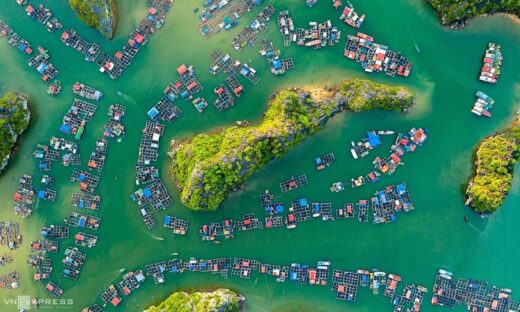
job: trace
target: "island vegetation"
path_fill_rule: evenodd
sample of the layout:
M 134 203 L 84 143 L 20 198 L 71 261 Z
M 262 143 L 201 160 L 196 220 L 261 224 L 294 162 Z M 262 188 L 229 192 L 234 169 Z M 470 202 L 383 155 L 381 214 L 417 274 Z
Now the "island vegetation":
M 241 311 L 242 303 L 244 299 L 243 297 L 228 289 L 218 289 L 212 292 L 195 292 L 191 293 L 181 292 L 175 292 L 166 299 L 156 306 L 149 307 L 145 312 L 167 312 L 171 311 L 180 312 L 236 312 Z
M 474 175 L 470 178 L 466 192 L 467 198 L 466 204 L 473 208 L 479 214 L 486 215 L 495 211 L 504 201 L 510 189 L 515 165 L 520 157 L 520 119 L 517 119 L 509 128 L 501 132 L 486 138 L 479 144 L 475 153 L 474 170 Z
M 485 14 L 506 13 L 511 14 L 516 16 L 520 16 L 520 2 L 517 0 L 428 0 L 428 1 L 440 16 L 442 23 L 446 25 L 460 26 L 464 26 L 467 19 Z
M 97 29 L 106 39 L 112 39 L 113 35 L 114 35 L 117 23 L 117 0 L 69 0 L 70 6 L 82 21 L 88 25 Z
M 169 154 L 173 160 L 173 174 L 181 194 L 181 201 L 188 207 L 195 210 L 216 210 L 230 193 L 240 188 L 250 176 L 268 162 L 285 154 L 307 137 L 319 131 L 332 116 L 346 109 L 358 112 L 373 109 L 396 110 L 405 110 L 412 106 L 413 99 L 411 91 L 405 88 L 385 85 L 365 80 L 349 80 L 333 88 L 317 90 L 286 89 L 279 92 L 271 98 L 268 108 L 261 123 L 247 127 L 235 126 L 197 135 L 189 140 L 172 141 L 172 149 Z
M 19 137 L 25 130 L 28 127 L 31 115 L 28 105 L 27 99 L 23 96 L 17 93 L 9 92 L 2 98 L 0 98 L 0 174 L 7 165 L 14 148 Z

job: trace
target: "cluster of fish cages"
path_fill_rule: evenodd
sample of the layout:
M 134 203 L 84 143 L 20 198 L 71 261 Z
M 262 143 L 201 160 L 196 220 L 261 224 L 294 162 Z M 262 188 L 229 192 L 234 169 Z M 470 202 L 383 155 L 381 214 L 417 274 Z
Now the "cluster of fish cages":
M 58 298 L 63 294 L 63 289 L 53 282 L 48 282 L 45 287 L 45 290 L 50 293 L 53 297 Z
M 403 165 L 402 158 L 406 153 L 413 153 L 417 147 L 421 147 L 428 137 L 428 130 L 420 128 L 413 128 L 406 134 L 399 133 L 394 144 L 391 146 L 390 155 L 384 158 L 376 157 L 372 163 L 376 169 L 380 171 L 383 174 L 390 175 L 395 172 L 395 171 L 399 165 Z
M 80 193 L 73 193 L 72 196 L 71 200 L 71 204 L 80 209 L 95 210 L 99 210 L 100 208 L 101 197 L 99 195 L 95 195 L 82 192 Z
M 501 312 L 520 311 L 520 302 L 512 299 L 512 290 L 505 288 L 498 288 L 495 286 L 490 286 L 487 282 L 474 279 L 470 279 L 460 278 L 455 280 L 452 273 L 443 269 L 439 269 L 433 288 L 433 296 L 431 301 L 433 305 L 444 306 L 444 307 L 453 308 L 460 305 L 466 306 L 468 310 L 475 311 L 496 311 Z
M 247 46 L 254 46 L 257 40 L 258 33 L 267 29 L 266 23 L 270 20 L 270 18 L 277 10 L 269 3 L 259 14 L 255 16 L 251 22 L 240 32 L 233 38 L 232 43 L 233 48 L 238 51 Z
M 86 192 L 90 194 L 93 194 L 95 189 L 97 186 L 99 182 L 99 177 L 96 176 L 88 172 L 79 170 L 78 169 L 74 169 L 71 178 L 71 182 L 74 183 L 79 182 L 80 187 L 81 191 Z
M 165 215 L 163 224 L 165 228 L 169 228 L 172 229 L 174 235 L 184 235 L 187 233 L 189 225 L 189 221 L 184 220 L 177 217 L 172 216 L 168 215 Z
M 27 61 L 27 64 L 32 68 L 36 70 L 40 75 L 43 81 L 48 83 L 57 76 L 59 72 L 50 61 L 50 55 L 47 50 L 41 47 L 38 47 L 38 52 Z
M 263 263 L 255 259 L 236 257 L 232 258 L 198 259 L 194 257 L 185 260 L 174 258 L 145 265 L 146 276 L 150 276 L 156 285 L 165 283 L 167 273 L 180 274 L 187 272 L 195 272 L 217 274 L 226 279 L 231 275 L 244 279 L 250 279 L 256 274 L 268 275 L 274 277 L 277 282 L 282 283 L 288 281 L 302 285 L 329 287 L 339 301 L 356 302 L 359 288 L 366 288 L 371 290 L 374 295 L 382 294 L 390 299 L 394 312 L 405 311 L 419 311 L 428 288 L 415 284 L 404 284 L 401 293 L 396 292 L 403 279 L 398 275 L 384 272 L 377 269 L 361 269 L 349 271 L 333 268 L 330 261 L 317 261 L 315 265 L 302 264 L 295 262 L 287 265 L 283 265 Z M 141 286 L 145 279 L 144 271 L 139 270 L 125 274 L 122 281 L 117 283 L 117 288 L 112 283 L 101 295 L 101 301 L 116 306 L 121 302 L 121 296 L 118 290 L 124 295 L 128 295 Z M 502 307 L 502 302 L 508 302 L 508 307 L 513 307 L 512 300 L 504 296 L 504 290 L 495 294 L 501 294 L 500 303 L 496 303 L 495 307 Z M 506 312 L 507 310 L 496 310 Z M 94 304 L 91 308 L 98 305 Z
M 125 134 L 125 128 L 122 122 L 124 116 L 126 111 L 126 107 L 122 105 L 118 104 L 113 104 L 109 106 L 108 116 L 110 120 L 105 124 L 104 129 L 103 136 L 109 138 L 118 138 Z
M 64 268 L 62 274 L 66 277 L 75 280 L 79 277 L 82 268 L 86 260 L 87 256 L 86 254 L 82 252 L 77 248 L 68 246 L 64 253 L 65 256 L 63 260 Z
M 31 242 L 30 249 L 31 252 L 57 252 L 59 247 L 59 242 L 54 240 L 44 239 L 39 239 L 41 240 L 33 241 Z
M 0 18 L 0 36 L 6 38 L 10 46 L 20 51 L 21 53 L 29 55 L 33 52 L 31 45 L 29 41 L 22 37 L 17 33 L 7 24 L 2 20 Z
M 99 226 L 100 226 L 101 218 L 91 215 L 85 215 L 75 212 L 69 212 L 69 213 L 64 221 L 65 224 L 73 227 L 90 229 L 91 230 L 98 230 Z
M 94 62 L 100 66 L 99 71 L 102 73 L 106 73 L 113 79 L 118 79 L 132 63 L 132 61 L 139 51 L 140 47 L 144 46 L 153 34 L 164 25 L 165 21 L 166 13 L 170 10 L 173 0 L 156 0 L 154 1 L 146 1 L 149 8 L 147 12 L 147 16 L 141 20 L 137 27 L 132 31 L 126 44 L 118 51 L 113 56 L 101 50 L 99 45 L 87 41 L 79 36 L 75 30 L 65 30 L 61 36 L 61 40 L 64 44 L 73 48 L 83 54 L 87 62 Z
M 33 280 L 38 281 L 49 279 L 52 271 L 53 270 L 52 259 L 49 258 L 44 254 L 40 252 L 38 253 L 31 253 L 28 257 L 27 264 L 33 268 L 35 272 L 33 275 Z
M 62 123 L 60 127 L 60 131 L 68 135 L 74 135 L 76 139 L 80 140 L 85 130 L 85 126 L 91 121 L 93 116 L 97 109 L 97 106 L 82 100 L 74 99 L 74 103 L 65 115 L 63 119 Z
M 148 185 L 132 193 L 130 197 L 132 201 L 138 204 L 139 208 L 139 212 L 141 217 L 145 223 L 148 229 L 152 229 L 157 226 L 157 222 L 148 208 L 150 205 L 153 209 L 153 212 L 157 212 L 165 209 L 169 206 L 173 204 L 173 200 L 169 194 L 167 190 L 161 180 L 155 180 Z
M 297 45 L 302 46 L 310 47 L 315 50 L 319 49 L 328 45 L 332 46 L 339 42 L 341 37 L 341 32 L 338 28 L 333 26 L 330 20 L 321 23 L 313 22 L 309 22 L 309 28 L 295 28 L 294 22 L 288 10 L 285 11 L 281 11 L 278 16 L 278 28 L 283 37 L 284 42 L 284 46 L 290 46 L 292 42 L 296 42 Z
M 280 50 L 275 50 L 272 41 L 266 38 L 262 40 L 262 50 L 260 50 L 260 54 L 266 58 L 269 64 L 271 72 L 275 75 L 280 75 L 284 74 L 288 70 L 294 68 L 294 62 L 292 58 L 280 59 L 281 54 Z
M 34 203 L 35 193 L 33 183 L 33 179 L 31 175 L 24 174 L 19 180 L 19 185 L 17 190 L 13 197 L 14 203 L 13 207 L 16 215 L 26 218 L 31 215 L 33 209 Z
M 344 51 L 344 56 L 355 61 L 361 65 L 365 72 L 377 72 L 384 71 L 386 75 L 392 77 L 396 75 L 407 77 L 410 73 L 412 65 L 409 59 L 398 52 L 393 52 L 386 46 L 381 44 L 375 43 L 373 38 L 363 33 L 358 32 L 356 36 L 348 35 L 346 45 Z
M 228 0 L 230 1 L 207 0 L 204 4 L 204 9 L 198 13 L 198 16 L 201 21 L 199 24 L 199 31 L 204 37 L 208 37 L 223 30 L 229 30 L 238 25 L 238 19 L 245 13 L 251 10 L 255 6 L 259 5 L 262 1 L 254 0 Z
M 19 231 L 19 227 L 18 223 L 6 222 L 0 222 L 0 246 L 7 246 L 11 250 L 18 248 L 22 241 L 22 236 Z
M 6 290 L 12 290 L 17 288 L 20 286 L 19 279 L 19 274 L 15 271 L 7 274 L 3 276 L 0 276 L 0 288 L 2 288 Z
M 34 19 L 46 27 L 49 32 L 54 32 L 52 31 L 58 30 L 62 28 L 62 24 L 52 13 L 49 9 L 45 7 L 40 3 L 35 9 L 32 5 L 28 5 L 24 8 L 28 16 Z
M 76 82 L 77 83 L 73 84 L 72 89 L 73 93 L 86 99 L 99 101 L 101 98 L 103 94 L 102 92 L 82 83 Z
M 108 148 L 108 142 L 105 138 L 101 138 L 96 141 L 94 150 L 91 152 L 87 166 L 89 170 L 94 170 L 98 172 L 99 173 L 101 173 L 104 167 L 107 152 Z

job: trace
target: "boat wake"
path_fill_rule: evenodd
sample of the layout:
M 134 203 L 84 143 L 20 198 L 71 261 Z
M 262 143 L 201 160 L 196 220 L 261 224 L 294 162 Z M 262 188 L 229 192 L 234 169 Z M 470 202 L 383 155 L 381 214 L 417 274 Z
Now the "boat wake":
M 163 241 L 164 241 L 164 238 L 163 237 L 155 236 L 151 234 L 148 234 L 148 235 L 156 240 Z

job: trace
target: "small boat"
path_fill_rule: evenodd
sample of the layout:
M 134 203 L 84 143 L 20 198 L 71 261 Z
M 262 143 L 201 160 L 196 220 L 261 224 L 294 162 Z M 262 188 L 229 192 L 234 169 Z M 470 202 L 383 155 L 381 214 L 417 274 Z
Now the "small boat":
M 378 133 L 376 134 L 383 135 L 390 135 L 394 134 L 394 131 L 388 130 L 381 130 L 376 132 Z
M 344 190 L 345 190 L 345 188 L 343 182 L 336 182 L 332 184 L 331 189 L 330 187 L 331 192 L 340 192 Z
M 197 8 L 196 6 L 193 11 L 195 13 L 197 13 L 199 10 L 198 6 Z
M 220 241 L 216 240 L 212 241 L 216 244 L 220 244 Z
M 464 219 L 465 222 L 467 223 L 471 222 L 470 221 L 469 217 L 465 216 Z
M 245 127 L 250 126 L 250 123 L 248 121 L 244 120 L 240 120 L 235 122 L 239 127 Z
M 172 255 L 177 256 L 180 254 L 177 252 L 173 252 Z
M 118 271 L 121 273 L 125 272 L 126 270 L 126 268 L 122 268 Z

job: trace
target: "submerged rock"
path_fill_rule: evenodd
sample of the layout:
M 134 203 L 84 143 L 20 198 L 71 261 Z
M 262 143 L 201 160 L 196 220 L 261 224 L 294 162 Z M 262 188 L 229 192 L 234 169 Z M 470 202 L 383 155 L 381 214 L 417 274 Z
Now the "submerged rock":
M 370 109 L 405 110 L 413 104 L 411 92 L 407 88 L 389 86 L 364 80 L 351 80 L 329 89 L 285 89 L 273 96 L 261 123 L 247 127 L 231 127 L 197 135 L 189 140 L 172 142 L 171 156 L 173 160 L 173 173 L 181 193 L 181 200 L 188 207 L 195 210 L 216 210 L 229 194 L 244 184 L 249 177 L 269 161 L 282 156 L 310 135 L 319 131 L 331 117 L 342 111 L 348 109 L 356 112 Z
M 28 126 L 30 121 L 31 113 L 28 106 L 28 102 L 26 98 L 20 94 L 10 92 L 0 99 L 0 173 L 4 170 L 8 163 L 18 139 Z
M 116 0 L 69 0 L 70 5 L 71 7 L 81 20 L 90 26 L 97 29 L 105 38 L 112 39 L 113 35 L 114 35 L 117 23 L 117 4 Z
M 228 289 L 218 289 L 212 292 L 195 292 L 191 293 L 183 292 L 175 292 L 159 304 L 149 308 L 144 312 L 167 312 L 171 311 L 180 312 L 235 312 L 242 311 L 242 305 L 245 298 Z

